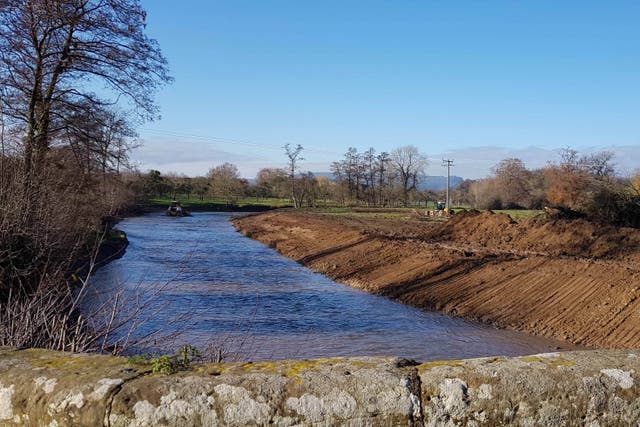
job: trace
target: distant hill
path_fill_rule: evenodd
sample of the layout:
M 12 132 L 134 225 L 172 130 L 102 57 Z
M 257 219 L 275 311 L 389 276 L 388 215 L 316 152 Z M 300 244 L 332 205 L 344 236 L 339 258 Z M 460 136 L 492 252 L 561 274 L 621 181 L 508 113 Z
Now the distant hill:
M 422 182 L 419 186 L 420 190 L 428 189 L 429 190 L 439 191 L 446 190 L 447 180 L 447 176 L 427 176 L 423 178 Z M 450 183 L 451 189 L 453 189 L 462 182 L 465 180 L 461 177 L 457 176 L 451 176 Z
M 419 186 L 419 190 L 429 189 L 427 190 L 441 191 L 446 189 L 447 176 L 426 176 L 423 177 Z M 451 189 L 453 189 L 464 180 L 462 177 L 456 176 L 451 176 L 450 181 Z M 326 176 L 333 180 L 333 174 L 330 172 L 314 172 L 314 176 Z

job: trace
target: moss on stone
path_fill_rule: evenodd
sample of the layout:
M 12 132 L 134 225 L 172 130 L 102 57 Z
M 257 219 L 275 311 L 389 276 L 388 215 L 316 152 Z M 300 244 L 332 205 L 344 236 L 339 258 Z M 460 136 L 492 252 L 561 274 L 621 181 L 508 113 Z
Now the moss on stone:
M 553 368 L 566 367 L 571 367 L 576 365 L 576 363 L 570 360 L 560 357 L 542 357 L 537 355 L 528 356 L 520 357 L 519 359 L 526 362 L 533 363 L 541 363 Z
M 428 370 L 439 367 L 458 367 L 463 366 L 463 361 L 459 360 L 445 360 L 443 361 L 438 361 L 428 362 L 421 364 L 417 366 L 418 372 L 421 373 Z

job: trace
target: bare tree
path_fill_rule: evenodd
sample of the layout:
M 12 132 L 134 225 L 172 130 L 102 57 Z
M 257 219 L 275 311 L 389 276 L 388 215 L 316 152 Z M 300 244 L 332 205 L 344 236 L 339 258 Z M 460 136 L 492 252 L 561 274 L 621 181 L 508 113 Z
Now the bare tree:
M 613 162 L 613 153 L 606 151 L 580 156 L 577 150 L 566 148 L 560 152 L 561 162 L 557 164 L 551 164 L 545 171 L 546 179 L 548 183 L 547 198 L 551 203 L 568 207 L 574 209 L 582 210 L 594 203 L 594 196 L 605 191 L 606 187 L 611 185 L 615 174 Z
M 23 180 L 25 189 L 37 193 L 46 162 L 46 154 L 57 131 L 64 127 L 69 111 L 77 110 L 83 104 L 107 105 L 124 96 L 135 108 L 140 117 L 149 119 L 156 115 L 157 109 L 152 98 L 159 86 L 170 81 L 166 62 L 155 40 L 148 38 L 144 31 L 146 14 L 138 0 L 30 0 L 4 0 L 0 5 L 0 85 L 6 89 L 6 96 L 1 99 L 5 114 L 25 131 L 23 152 L 24 156 Z M 92 89 L 98 81 L 104 83 L 115 97 L 111 99 L 100 97 Z
M 385 183 L 387 182 L 387 177 L 389 168 L 390 158 L 389 153 L 385 152 L 381 152 L 376 158 L 376 164 L 375 166 L 378 179 L 378 198 L 377 202 L 379 206 L 383 206 L 385 202 L 383 194 L 384 194 Z
M 427 164 L 427 160 L 426 156 L 420 153 L 417 147 L 412 145 L 408 145 L 392 150 L 390 157 L 392 166 L 398 174 L 403 195 L 403 202 L 404 206 L 408 206 L 409 192 L 417 188 L 419 177 L 424 174 L 424 169 Z
M 286 155 L 289 161 L 288 165 L 289 173 L 289 177 L 291 185 L 291 195 L 293 203 L 295 208 L 301 207 L 301 201 L 297 198 L 295 186 L 296 186 L 295 172 L 298 166 L 298 162 L 305 159 L 300 155 L 303 149 L 303 148 L 299 143 L 296 147 L 292 147 L 290 144 L 286 144 L 284 147 Z
M 87 104 L 84 108 L 78 111 L 68 119 L 68 124 L 64 131 L 64 136 L 72 149 L 81 169 L 89 176 L 94 172 L 99 172 L 104 183 L 107 178 L 107 174 L 112 172 L 118 175 L 122 166 L 128 166 L 128 154 L 131 148 L 137 145 L 134 139 L 137 135 L 125 117 L 123 113 L 113 108 L 106 109 L 95 105 Z M 65 144 L 63 139 L 60 144 Z
M 210 170 L 207 176 L 209 178 L 211 185 L 211 189 L 214 195 L 224 198 L 227 205 L 228 205 L 236 198 L 242 195 L 244 188 L 243 180 L 240 178 L 238 170 L 236 166 L 228 162 L 215 167 Z
M 503 206 L 508 209 L 516 208 L 529 207 L 532 199 L 530 186 L 530 173 L 526 168 L 524 163 L 521 159 L 515 158 L 508 158 L 502 160 L 492 168 L 496 181 L 496 187 L 499 193 Z
M 589 154 L 581 157 L 580 162 L 581 167 L 588 173 L 597 179 L 604 179 L 612 177 L 615 173 L 615 166 L 612 162 L 615 155 L 612 151 L 603 151 L 595 153 Z

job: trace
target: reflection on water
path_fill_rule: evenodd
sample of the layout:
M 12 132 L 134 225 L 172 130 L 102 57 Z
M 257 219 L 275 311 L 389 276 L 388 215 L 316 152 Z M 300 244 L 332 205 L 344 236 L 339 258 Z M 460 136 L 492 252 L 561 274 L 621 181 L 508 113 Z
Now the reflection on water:
M 363 355 L 394 355 L 418 360 L 451 359 L 497 355 L 518 355 L 554 350 L 559 343 L 524 334 L 501 330 L 435 313 L 426 312 L 339 284 L 311 271 L 280 255 L 273 250 L 236 232 L 228 220 L 230 213 L 196 213 L 193 217 L 175 218 L 154 214 L 124 220 L 118 226 L 127 233 L 130 243 L 124 256 L 99 270 L 92 280 L 91 306 L 110 298 L 110 292 L 120 290 L 130 300 L 153 296 L 145 311 L 150 319 L 135 331 L 138 337 L 158 328 L 181 333 L 175 345 L 185 342 L 200 348 L 210 342 L 224 342 L 250 359 L 306 358 Z

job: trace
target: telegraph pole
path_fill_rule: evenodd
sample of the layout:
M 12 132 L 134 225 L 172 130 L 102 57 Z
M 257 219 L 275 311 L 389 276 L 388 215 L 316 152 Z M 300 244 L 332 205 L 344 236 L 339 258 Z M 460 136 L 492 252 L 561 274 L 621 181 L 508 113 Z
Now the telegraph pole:
M 447 159 L 443 159 L 442 167 L 447 167 L 447 178 L 446 197 L 445 208 L 448 213 L 450 210 L 450 172 L 451 168 L 453 165 L 453 160 Z

